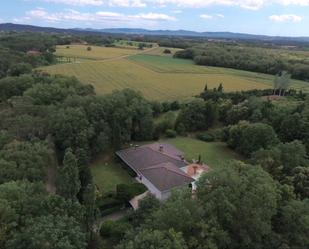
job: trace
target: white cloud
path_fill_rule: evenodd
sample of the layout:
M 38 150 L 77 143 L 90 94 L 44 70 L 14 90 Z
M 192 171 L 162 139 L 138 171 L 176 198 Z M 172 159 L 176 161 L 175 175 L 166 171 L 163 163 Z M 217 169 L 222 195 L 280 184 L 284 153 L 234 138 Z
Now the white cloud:
M 204 14 L 200 15 L 200 18 L 205 19 L 209 19 L 207 20 L 212 19 L 213 19 L 213 16 L 211 15 Z
M 225 16 L 222 14 L 216 14 L 216 16 L 220 18 L 224 18 Z
M 146 2 L 154 3 L 154 2 L 158 5 L 163 6 L 167 6 L 168 4 L 175 5 L 181 7 L 199 8 L 203 7 L 207 7 L 213 5 L 233 6 L 237 6 L 243 8 L 253 10 L 257 10 L 267 5 L 274 4 L 284 5 L 287 6 L 292 5 L 305 6 L 309 6 L 309 0 L 143 0 Z
M 236 6 L 247 9 L 253 10 L 257 10 L 267 5 L 273 4 L 277 4 L 287 6 L 291 5 L 304 6 L 309 6 L 309 0 L 36 0 L 39 1 L 43 1 L 47 2 L 79 6 L 87 6 L 85 5 L 99 6 L 103 5 L 125 7 L 144 7 L 148 6 L 155 7 L 165 7 L 169 5 L 173 6 L 182 7 L 196 8 L 207 7 L 212 5 L 231 6 Z
M 63 4 L 77 6 L 88 6 L 86 5 L 93 6 L 100 6 L 104 4 L 111 6 L 126 7 L 145 7 L 147 6 L 145 1 L 143 0 L 44 0 L 45 2 L 49 2 L 59 4 Z M 147 1 L 149 0 L 145 0 Z
M 224 18 L 224 15 L 220 14 L 208 15 L 210 14 L 204 14 L 200 15 L 200 18 L 208 20 L 222 18 Z
M 50 13 L 46 10 L 42 8 L 36 8 L 36 9 L 26 12 L 26 14 L 23 18 L 14 19 L 15 22 L 24 22 L 35 21 L 40 20 L 50 22 L 68 22 L 72 23 L 79 22 L 86 22 L 89 24 L 105 24 L 116 23 L 124 25 L 125 24 L 139 25 L 143 23 L 144 24 L 154 24 L 157 22 L 170 21 L 174 21 L 178 20 L 175 17 L 160 13 L 142 13 L 134 15 L 127 15 L 120 13 L 116 12 L 112 12 L 100 11 L 93 13 L 83 12 L 75 11 L 77 10 L 68 9 L 62 12 Z
M 169 16 L 165 14 L 155 13 L 151 13 L 143 14 L 143 13 L 141 14 L 130 16 L 131 17 L 139 19 L 149 20 L 158 21 L 173 21 L 178 20 L 175 17 Z
M 180 7 L 187 7 L 194 8 L 207 7 L 211 5 L 215 5 L 234 6 L 238 6 L 243 8 L 252 9 L 254 10 L 259 9 L 265 5 L 268 1 L 266 0 L 154 0 L 157 4 L 164 5 L 173 4 Z
M 285 15 L 273 15 L 269 17 L 270 19 L 271 20 L 275 22 L 298 22 L 302 21 L 303 18 L 300 16 L 293 14 L 287 14 Z
M 84 6 L 89 5 L 98 6 L 103 5 L 104 1 L 102 0 L 45 0 L 45 2 L 58 3 L 70 5 L 80 6 Z
M 276 1 L 282 4 L 287 6 L 290 5 L 308 6 L 309 6 L 309 0 L 281 0 L 279 1 L 280 0 Z
M 145 7 L 148 5 L 142 0 L 110 0 L 108 1 L 110 6 L 114 6 L 127 7 Z
M 171 13 L 178 14 L 180 14 L 184 12 L 181 10 L 172 10 Z

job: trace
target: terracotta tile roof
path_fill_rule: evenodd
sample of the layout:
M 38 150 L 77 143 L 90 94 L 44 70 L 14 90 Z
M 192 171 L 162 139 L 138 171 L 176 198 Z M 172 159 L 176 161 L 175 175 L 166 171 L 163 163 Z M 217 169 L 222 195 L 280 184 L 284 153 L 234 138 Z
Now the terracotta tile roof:
M 190 164 L 192 165 L 188 165 L 186 169 L 186 173 L 191 177 L 199 176 L 200 175 L 204 173 L 204 172 L 208 172 L 210 168 L 208 168 L 210 167 L 206 165 L 194 164 Z

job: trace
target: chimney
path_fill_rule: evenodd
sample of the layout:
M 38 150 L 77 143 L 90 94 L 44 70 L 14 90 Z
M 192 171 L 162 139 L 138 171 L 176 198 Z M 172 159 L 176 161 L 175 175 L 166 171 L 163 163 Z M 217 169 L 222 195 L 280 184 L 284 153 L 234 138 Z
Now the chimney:
M 162 145 L 159 146 L 159 151 L 162 152 L 163 152 L 164 148 L 164 146 Z
M 195 176 L 197 173 L 198 166 L 196 165 L 193 166 L 194 174 Z

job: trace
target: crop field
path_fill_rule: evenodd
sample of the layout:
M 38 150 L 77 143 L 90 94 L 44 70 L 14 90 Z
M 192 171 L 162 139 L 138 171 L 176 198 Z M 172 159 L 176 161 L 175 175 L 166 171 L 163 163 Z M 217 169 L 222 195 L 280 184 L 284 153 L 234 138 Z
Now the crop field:
M 195 65 L 192 60 L 178 59 L 170 57 L 168 58 L 160 56 L 156 56 L 148 54 L 139 54 L 128 57 L 129 59 L 140 64 L 144 65 L 153 70 L 162 73 L 193 73 L 202 74 L 200 73 L 209 74 L 222 74 L 245 78 L 253 82 L 266 84 L 270 88 L 273 84 L 274 76 L 265 74 L 226 68 L 202 66 Z M 309 90 L 309 83 L 304 81 L 296 80 L 292 80 L 291 85 L 294 88 L 299 90 L 301 89 L 308 92 Z
M 113 58 L 118 57 L 135 54 L 137 51 L 137 49 L 114 48 L 106 47 L 95 46 L 81 45 L 70 45 L 68 49 L 66 45 L 62 46 L 57 46 L 56 51 L 56 55 L 59 56 L 74 58 L 84 59 L 89 60 L 100 60 L 109 59 Z M 89 47 L 91 47 L 91 51 L 86 50 Z
M 221 83 L 223 84 L 225 91 L 231 91 L 257 89 L 263 89 L 272 87 L 273 76 L 237 70 L 223 68 L 200 66 L 194 65 L 191 60 L 175 59 L 169 56 L 150 55 L 146 53 L 161 53 L 155 48 L 141 52 L 133 49 L 109 48 L 100 47 L 92 49 L 91 53 L 98 49 L 97 53 L 92 54 L 96 59 L 79 63 L 61 64 L 41 68 L 40 69 L 52 74 L 63 74 L 77 77 L 82 83 L 91 84 L 95 87 L 97 94 L 105 94 L 110 93 L 115 90 L 120 90 L 126 88 L 131 88 L 140 92 L 147 98 L 153 100 L 169 100 L 184 99 L 198 94 L 203 90 L 206 83 L 210 89 L 216 87 Z M 78 56 L 83 56 L 88 55 L 89 50 L 78 48 L 62 49 Z M 297 89 L 302 89 L 309 92 L 309 84 L 301 81 L 293 81 L 292 86 Z

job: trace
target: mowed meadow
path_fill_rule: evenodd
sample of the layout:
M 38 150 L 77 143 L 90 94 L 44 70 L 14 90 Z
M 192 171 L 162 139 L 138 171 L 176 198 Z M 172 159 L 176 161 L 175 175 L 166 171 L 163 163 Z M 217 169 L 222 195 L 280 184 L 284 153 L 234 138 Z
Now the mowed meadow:
M 57 48 L 56 55 L 79 58 L 84 60 L 76 63 L 60 64 L 42 68 L 40 69 L 52 74 L 63 74 L 77 77 L 80 81 L 86 84 L 91 84 L 95 87 L 97 94 L 103 94 L 110 93 L 115 90 L 126 88 L 131 88 L 142 92 L 145 97 L 152 100 L 171 100 L 180 99 L 193 96 L 198 94 L 204 89 L 206 82 L 209 88 L 217 87 L 221 83 L 223 84 L 225 91 L 232 91 L 269 88 L 272 86 L 273 76 L 231 69 L 201 66 L 194 65 L 191 60 L 176 59 L 169 55 L 163 55 L 164 49 L 156 47 L 144 50 L 119 48 L 111 48 L 91 46 L 92 50 L 87 52 L 87 46 L 75 45 L 68 48 L 62 46 Z M 306 91 L 309 84 L 299 81 L 293 81 L 292 86 L 298 89 L 302 89 Z M 171 49 L 173 54 L 177 49 Z
M 58 56 L 81 59 L 96 60 L 102 60 L 115 58 L 123 56 L 131 55 L 137 53 L 137 49 L 131 48 L 126 48 L 102 47 L 98 46 L 78 45 L 70 45 L 68 46 L 64 45 L 60 45 L 62 46 L 57 46 L 56 53 L 54 53 Z M 89 52 L 87 49 L 89 46 L 91 49 Z

